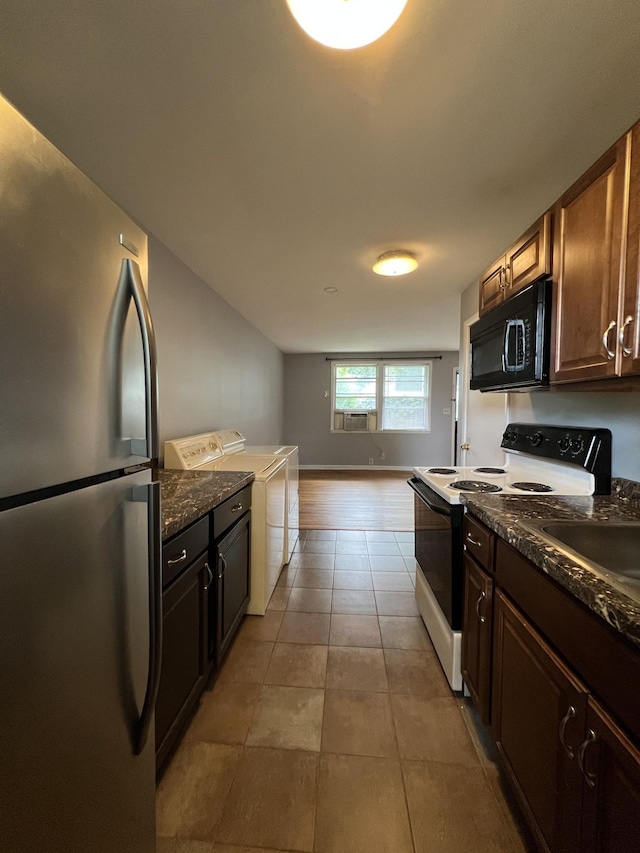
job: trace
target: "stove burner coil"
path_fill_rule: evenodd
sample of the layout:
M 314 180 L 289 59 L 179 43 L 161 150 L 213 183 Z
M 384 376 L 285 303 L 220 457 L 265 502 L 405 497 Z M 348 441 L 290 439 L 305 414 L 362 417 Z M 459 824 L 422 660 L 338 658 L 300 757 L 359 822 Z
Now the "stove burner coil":
M 458 480 L 449 484 L 449 487 L 462 491 L 479 492 L 497 492 L 501 491 L 501 487 L 495 484 L 489 483 L 482 481 Z
M 540 492 L 545 493 L 555 491 L 550 485 L 540 483 L 523 481 L 521 482 L 511 483 L 512 487 L 522 491 L 535 492 Z
M 498 475 L 505 474 L 506 470 L 502 468 L 496 467 L 479 467 L 474 469 L 474 472 L 478 473 L 489 474 L 494 474 Z
M 455 469 L 451 468 L 439 468 L 435 467 L 437 468 L 432 468 L 428 469 L 428 473 L 434 474 L 449 475 L 456 473 Z

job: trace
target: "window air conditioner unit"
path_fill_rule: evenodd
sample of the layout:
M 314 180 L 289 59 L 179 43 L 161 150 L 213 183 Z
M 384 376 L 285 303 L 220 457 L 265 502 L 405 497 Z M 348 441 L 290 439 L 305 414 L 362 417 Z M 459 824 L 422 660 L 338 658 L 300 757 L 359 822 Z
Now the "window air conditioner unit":
M 343 414 L 344 431 L 368 431 L 369 427 L 369 412 L 349 412 L 345 411 Z

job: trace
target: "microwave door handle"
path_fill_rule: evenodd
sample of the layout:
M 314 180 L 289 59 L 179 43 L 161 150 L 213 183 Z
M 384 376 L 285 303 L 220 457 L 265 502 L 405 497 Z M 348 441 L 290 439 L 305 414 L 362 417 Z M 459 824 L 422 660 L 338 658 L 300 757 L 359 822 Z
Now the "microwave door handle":
M 516 336 L 516 359 L 515 370 L 520 371 L 524 370 L 525 364 L 525 324 L 523 320 L 515 320 Z
M 512 372 L 514 368 L 509 359 L 509 352 L 510 348 L 509 344 L 510 340 L 510 331 L 514 322 L 510 320 L 505 323 L 504 343 L 503 346 L 502 362 L 503 372 Z

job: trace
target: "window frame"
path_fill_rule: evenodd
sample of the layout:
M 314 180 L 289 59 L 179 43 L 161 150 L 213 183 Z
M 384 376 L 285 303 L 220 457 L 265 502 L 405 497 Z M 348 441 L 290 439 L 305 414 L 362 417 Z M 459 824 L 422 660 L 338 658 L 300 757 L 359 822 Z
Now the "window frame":
M 354 412 L 375 412 L 375 428 L 367 430 L 372 433 L 425 435 L 431 433 L 431 414 L 433 371 L 433 357 L 403 359 L 399 358 L 377 359 L 366 358 L 361 359 L 331 359 L 330 433 L 364 434 L 364 431 L 339 429 L 335 428 L 336 412 L 350 411 L 336 407 L 336 373 L 338 367 L 349 366 L 376 366 L 376 377 L 375 408 L 371 410 L 359 409 L 353 409 Z M 385 366 L 415 366 L 426 366 L 425 412 L 426 420 L 426 429 L 384 429 L 382 425 L 384 417 L 385 399 L 384 394 Z

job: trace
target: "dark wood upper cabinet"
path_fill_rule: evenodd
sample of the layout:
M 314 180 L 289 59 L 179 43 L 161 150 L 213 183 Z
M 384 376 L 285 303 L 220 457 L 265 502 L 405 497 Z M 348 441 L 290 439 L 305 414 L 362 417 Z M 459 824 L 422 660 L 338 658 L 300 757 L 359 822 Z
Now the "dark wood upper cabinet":
M 600 379 L 620 375 L 622 364 L 621 348 L 619 344 L 622 280 L 628 188 L 630 140 L 630 132 L 600 158 L 556 203 L 554 210 L 554 302 L 552 382 L 571 382 Z
M 480 316 L 486 313 L 500 304 L 504 301 L 504 291 L 506 286 L 505 277 L 505 260 L 504 256 L 497 261 L 481 276 L 480 283 L 480 297 L 479 312 Z
M 483 315 L 543 275 L 551 273 L 551 213 L 545 213 L 508 249 L 506 253 L 487 269 L 480 279 L 480 296 L 479 315 Z
M 624 288 L 624 297 L 622 301 L 622 311 L 619 318 L 619 330 L 618 339 L 621 355 L 621 368 L 620 372 L 622 376 L 640 375 L 640 122 L 632 129 L 627 242 Z

